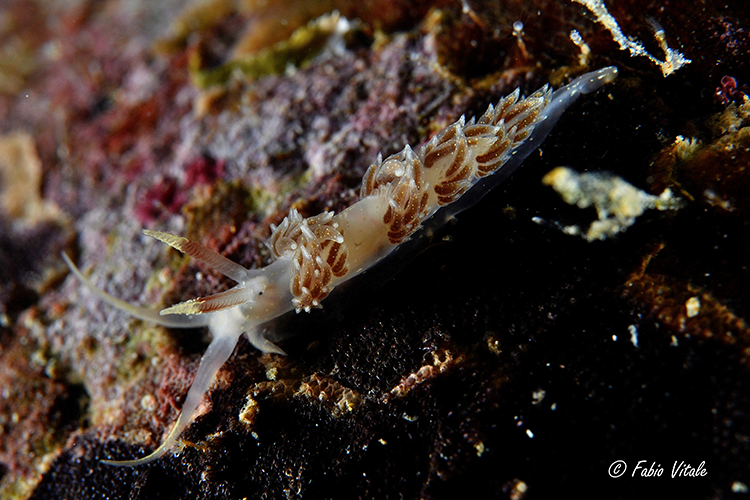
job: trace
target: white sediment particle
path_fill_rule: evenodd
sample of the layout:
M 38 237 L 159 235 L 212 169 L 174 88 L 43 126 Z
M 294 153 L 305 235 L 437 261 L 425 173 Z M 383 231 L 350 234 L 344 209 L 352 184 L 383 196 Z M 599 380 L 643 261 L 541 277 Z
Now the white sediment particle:
M 642 56 L 647 58 L 661 69 L 664 77 L 668 76 L 692 61 L 679 52 L 668 46 L 664 29 L 654 21 L 651 21 L 655 31 L 654 36 L 666 56 L 663 61 L 647 52 L 642 43 L 625 36 L 614 17 L 608 11 L 602 0 L 571 0 L 584 6 L 595 16 L 597 21 L 610 32 L 614 40 L 622 50 L 628 50 L 632 56 Z
M 686 307 L 686 313 L 688 318 L 692 318 L 698 315 L 700 311 L 700 302 L 698 297 L 692 297 L 687 300 L 685 305 Z
M 706 200 L 710 205 L 718 207 L 726 211 L 734 211 L 734 208 L 729 200 L 721 197 L 715 192 L 711 189 L 704 189 L 703 195 L 706 199 Z
M 572 42 L 579 48 L 581 52 L 579 55 L 579 64 L 582 66 L 587 66 L 591 55 L 591 51 L 589 46 L 583 39 L 580 34 L 577 30 L 573 29 L 570 33 L 569 36 Z
M 542 402 L 542 401 L 546 395 L 546 391 L 542 389 L 539 389 L 532 392 L 532 404 L 536 405 Z
M 152 394 L 145 394 L 141 399 L 140 404 L 142 409 L 149 412 L 154 412 L 158 407 L 158 403 L 156 397 Z
M 638 331 L 636 325 L 631 324 L 631 325 L 627 326 L 631 336 L 630 340 L 633 345 L 637 348 L 638 346 Z
M 476 453 L 478 457 L 481 457 L 482 455 L 485 451 L 485 447 L 484 443 L 480 441 L 479 443 L 474 444 L 475 450 L 476 448 Z
M 644 213 L 646 209 L 675 210 L 682 206 L 682 200 L 673 196 L 669 187 L 659 196 L 651 195 L 631 185 L 621 178 L 605 172 L 580 173 L 565 167 L 558 167 L 547 173 L 543 179 L 543 183 L 552 187 L 560 194 L 566 203 L 582 208 L 595 207 L 598 217 L 585 231 L 576 225 L 562 227 L 562 231 L 568 234 L 581 236 L 588 241 L 601 240 L 624 231 L 634 223 L 636 218 Z

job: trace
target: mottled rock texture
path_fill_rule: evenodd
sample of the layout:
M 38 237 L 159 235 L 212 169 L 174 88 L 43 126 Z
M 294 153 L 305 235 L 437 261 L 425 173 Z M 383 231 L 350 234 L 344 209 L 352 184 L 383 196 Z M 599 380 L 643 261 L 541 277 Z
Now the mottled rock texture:
M 548 498 L 565 493 L 594 498 L 630 498 L 645 492 L 679 497 L 726 498 L 750 486 L 750 312 L 749 147 L 750 24 L 744 2 L 620 1 L 607 5 L 626 35 L 639 39 L 654 57 L 664 56 L 653 34 L 662 25 L 668 45 L 693 61 L 667 78 L 646 58 L 629 56 L 581 4 L 561 1 L 281 1 L 61 1 L 9 0 L 0 5 L 0 339 L 0 497 L 37 499 L 264 498 L 458 498 L 470 491 L 479 498 Z M 293 205 L 305 216 L 354 203 L 360 178 L 379 151 L 388 156 L 408 143 L 416 147 L 462 114 L 475 115 L 519 85 L 526 94 L 548 82 L 560 86 L 578 73 L 613 64 L 621 70 L 617 81 L 571 107 L 544 144 L 511 179 L 445 227 L 404 262 L 389 262 L 327 298 L 322 311 L 285 317 L 272 326 L 288 356 L 260 355 L 243 339 L 220 374 L 201 417 L 183 434 L 183 452 L 140 468 L 112 468 L 98 460 L 134 458 L 157 446 L 175 419 L 207 340 L 202 330 L 172 331 L 131 319 L 88 293 L 56 257 L 65 248 L 100 287 L 130 302 L 160 307 L 227 288 L 227 281 L 139 233 L 143 227 L 174 232 L 200 242 L 248 267 L 269 263 L 265 239 Z M 553 222 L 584 225 L 595 216 L 564 204 L 540 179 L 560 164 L 582 171 L 608 170 L 653 195 L 668 187 L 687 204 L 680 211 L 647 213 L 618 237 L 591 243 L 561 233 Z M 207 71 L 259 57 L 287 57 L 284 41 L 314 18 L 336 9 L 359 24 L 276 75 L 233 72 L 205 87 Z M 703 478 L 670 478 L 673 464 L 683 462 L 708 470 Z M 630 477 L 639 460 L 665 472 L 658 478 Z M 630 467 L 623 478 L 611 479 L 607 469 L 618 459 Z M 574 28 L 589 45 L 588 60 L 568 36 Z

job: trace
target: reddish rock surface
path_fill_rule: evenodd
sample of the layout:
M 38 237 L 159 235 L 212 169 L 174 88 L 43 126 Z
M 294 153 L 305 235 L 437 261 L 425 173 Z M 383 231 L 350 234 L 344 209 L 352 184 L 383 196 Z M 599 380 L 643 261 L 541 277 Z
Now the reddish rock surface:
M 741 1 L 699 6 L 687 1 L 620 1 L 608 6 L 626 35 L 639 40 L 656 59 L 665 57 L 653 33 L 663 27 L 667 45 L 693 61 L 667 77 L 646 57 L 631 57 L 581 4 L 560 1 L 274 2 L 277 10 L 248 2 L 215 0 L 195 9 L 180 1 L 43 2 L 12 0 L 0 6 L 0 141 L 0 226 L 0 496 L 11 498 L 457 498 L 469 490 L 484 498 L 548 498 L 567 491 L 583 497 L 631 498 L 644 492 L 721 499 L 750 488 L 750 329 L 750 264 L 748 139 L 749 19 Z M 202 416 L 185 432 L 183 452 L 140 468 L 112 468 L 100 458 L 133 458 L 157 446 L 174 421 L 207 341 L 205 332 L 168 330 L 132 319 L 89 294 L 56 256 L 66 249 L 99 286 L 129 302 L 157 307 L 222 290 L 228 282 L 141 234 L 143 227 L 183 234 L 249 267 L 269 263 L 265 239 L 293 205 L 305 216 L 353 204 L 361 176 L 379 152 L 392 154 L 408 143 L 416 147 L 462 114 L 475 115 L 519 85 L 526 94 L 549 82 L 557 87 L 581 72 L 613 64 L 621 70 L 617 81 L 571 107 L 544 144 L 511 179 L 447 225 L 407 263 L 389 262 L 326 299 L 323 310 L 283 318 L 272 326 L 288 356 L 260 355 L 243 340 L 221 372 Z M 592 244 L 562 233 L 550 222 L 585 223 L 590 214 L 565 205 L 540 179 L 556 166 L 612 172 L 654 195 L 668 187 L 687 204 L 680 211 L 647 213 L 622 235 Z M 335 7 L 361 24 L 284 74 L 251 75 L 236 71 L 213 87 L 199 86 L 208 71 L 259 57 L 286 57 L 288 48 L 272 28 L 286 19 L 285 36 Z M 706 477 L 671 479 L 672 466 L 683 462 L 706 468 Z M 584 68 L 569 33 L 577 29 L 591 51 Z M 631 477 L 638 461 L 664 472 L 657 478 Z M 612 480 L 607 471 L 617 459 L 628 463 L 626 476 Z M 28 138 L 23 155 L 6 153 Z

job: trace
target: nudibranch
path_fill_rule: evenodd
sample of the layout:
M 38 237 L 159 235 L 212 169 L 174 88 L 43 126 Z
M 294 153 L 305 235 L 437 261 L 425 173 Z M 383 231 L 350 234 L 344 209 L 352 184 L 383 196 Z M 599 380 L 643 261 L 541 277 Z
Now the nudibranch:
M 416 152 L 409 146 L 384 160 L 380 155 L 363 176 L 359 201 L 339 213 L 327 212 L 304 219 L 294 208 L 272 232 L 268 244 L 276 260 L 262 269 L 248 269 L 199 244 L 168 233 L 146 230 L 145 233 L 202 262 L 238 283 L 235 287 L 217 294 L 180 303 L 159 312 L 131 305 L 96 288 L 64 254 L 64 259 L 74 274 L 97 295 L 114 306 L 138 318 L 174 328 L 208 327 L 213 338 L 204 354 L 177 421 L 163 443 L 148 456 L 134 460 L 105 462 L 112 465 L 133 466 L 145 464 L 160 458 L 175 445 L 179 436 L 195 417 L 201 400 L 243 333 L 256 348 L 265 353 L 285 354 L 282 350 L 264 337 L 261 325 L 292 310 L 299 312 L 317 308 L 337 285 L 365 271 L 428 225 L 440 224 L 457 212 L 476 202 L 490 189 L 509 176 L 546 137 L 563 112 L 582 94 L 588 93 L 613 80 L 618 73 L 614 66 L 582 75 L 553 93 L 547 86 L 522 99 L 518 89 L 492 106 L 478 119 L 460 119 L 440 132 Z

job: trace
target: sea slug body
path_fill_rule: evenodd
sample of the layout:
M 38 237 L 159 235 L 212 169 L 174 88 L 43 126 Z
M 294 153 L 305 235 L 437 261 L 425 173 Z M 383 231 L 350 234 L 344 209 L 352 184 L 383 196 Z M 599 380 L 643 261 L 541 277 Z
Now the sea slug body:
M 202 399 L 243 333 L 262 352 L 284 354 L 280 348 L 265 339 L 259 326 L 292 310 L 299 312 L 317 308 L 337 285 L 363 272 L 411 238 L 426 225 L 439 225 L 448 217 L 478 201 L 487 191 L 509 176 L 543 141 L 562 114 L 581 94 L 591 92 L 616 78 L 617 68 L 609 67 L 583 75 L 554 93 L 546 86 L 523 99 L 517 90 L 492 106 L 479 118 L 466 121 L 463 117 L 440 132 L 417 152 L 407 145 L 403 150 L 384 159 L 380 155 L 363 176 L 359 201 L 339 213 L 327 212 L 304 219 L 294 208 L 272 233 L 268 244 L 276 260 L 262 269 L 248 269 L 199 244 L 171 234 L 155 231 L 145 233 L 205 263 L 238 283 L 235 287 L 217 294 L 180 303 L 159 312 L 131 305 L 96 288 L 75 266 L 67 256 L 62 255 L 74 274 L 90 289 L 104 300 L 136 317 L 170 327 L 185 328 L 208 326 L 213 339 L 203 356 L 176 423 L 163 443 L 151 455 L 135 460 L 105 462 L 114 465 L 136 466 L 156 460 L 171 449 L 184 429 L 192 422 Z

